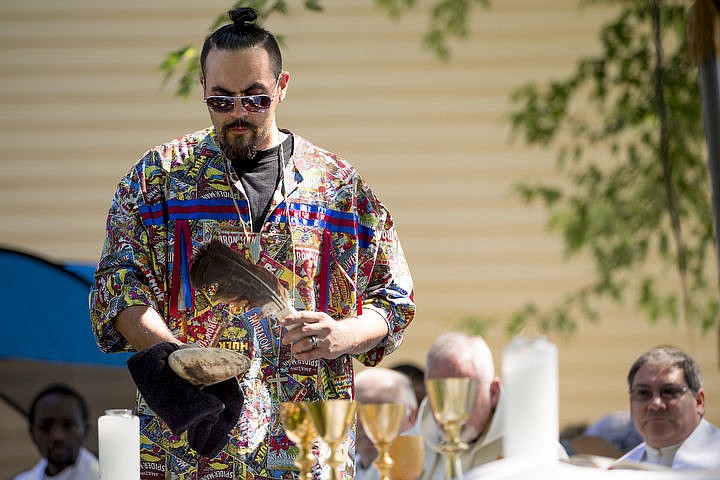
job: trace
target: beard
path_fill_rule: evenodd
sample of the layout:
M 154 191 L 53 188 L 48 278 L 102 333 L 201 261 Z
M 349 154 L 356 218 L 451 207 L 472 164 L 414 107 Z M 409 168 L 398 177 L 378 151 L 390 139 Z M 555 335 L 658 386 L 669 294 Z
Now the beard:
M 258 126 L 242 120 L 236 120 L 223 126 L 218 138 L 219 146 L 227 158 L 231 161 L 241 161 L 251 159 L 256 155 L 261 140 L 258 131 Z M 250 132 L 245 136 L 230 135 L 229 130 L 233 128 L 246 128 Z

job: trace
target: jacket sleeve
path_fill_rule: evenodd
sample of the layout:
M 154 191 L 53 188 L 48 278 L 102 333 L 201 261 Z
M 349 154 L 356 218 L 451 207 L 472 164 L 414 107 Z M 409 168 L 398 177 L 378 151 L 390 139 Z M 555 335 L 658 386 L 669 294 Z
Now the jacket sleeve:
M 110 208 L 107 219 L 105 241 L 95 275 L 95 282 L 90 291 L 89 301 L 91 324 L 99 346 L 104 352 L 131 351 L 132 347 L 114 327 L 112 321 L 122 310 L 131 306 L 149 306 L 162 313 L 161 303 L 165 290 L 164 277 L 150 246 L 148 230 L 143 221 L 139 206 L 144 204 L 143 195 L 147 179 L 145 165 L 155 154 L 149 152 L 120 182 Z
M 356 356 L 359 361 L 368 366 L 375 366 L 386 356 L 398 348 L 402 341 L 405 330 L 414 318 L 415 308 L 413 297 L 413 284 L 409 268 L 390 214 L 386 208 L 373 194 L 367 185 L 360 179 L 358 194 L 359 232 L 361 239 L 367 238 L 367 242 L 360 241 L 358 272 L 358 287 L 362 300 L 362 310 L 373 309 L 386 319 L 389 333 L 378 345 L 369 351 Z

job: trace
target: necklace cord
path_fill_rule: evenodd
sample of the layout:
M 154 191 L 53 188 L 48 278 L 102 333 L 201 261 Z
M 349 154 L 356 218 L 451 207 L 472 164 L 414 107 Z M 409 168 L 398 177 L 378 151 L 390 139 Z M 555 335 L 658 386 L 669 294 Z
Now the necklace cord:
M 288 289 L 290 307 L 295 307 L 295 294 L 296 276 L 295 267 L 296 249 L 290 213 L 289 203 L 286 180 L 285 166 L 285 158 L 283 142 L 281 141 L 279 147 L 278 163 L 281 175 L 281 193 L 283 198 L 285 214 L 291 245 L 291 284 Z M 242 227 L 245 241 L 249 247 L 251 240 L 247 225 L 242 216 L 236 197 L 232 189 L 235 185 L 230 175 L 231 165 L 230 160 L 226 158 L 226 176 L 230 189 L 230 195 L 240 223 Z M 283 400 L 288 400 L 289 398 L 283 384 L 283 381 L 275 380 L 277 393 Z M 282 341 L 284 327 L 279 326 L 279 346 L 282 347 Z M 288 305 L 283 305 L 281 308 L 278 304 L 279 309 L 282 310 L 288 307 Z M 252 214 L 250 214 L 250 227 L 252 230 Z M 252 208 L 248 203 L 248 209 Z M 293 358 L 291 352 L 291 363 Z
M 232 190 L 235 185 L 230 175 L 231 165 L 230 161 L 226 156 L 226 176 L 230 189 L 229 193 L 231 198 L 233 202 L 234 207 L 238 216 L 238 220 L 242 226 L 245 243 L 249 246 L 251 241 L 249 232 L 246 223 L 243 218 L 235 195 L 233 190 Z M 249 215 L 251 230 L 252 228 L 252 214 Z M 250 206 L 248 202 L 248 209 L 250 209 Z

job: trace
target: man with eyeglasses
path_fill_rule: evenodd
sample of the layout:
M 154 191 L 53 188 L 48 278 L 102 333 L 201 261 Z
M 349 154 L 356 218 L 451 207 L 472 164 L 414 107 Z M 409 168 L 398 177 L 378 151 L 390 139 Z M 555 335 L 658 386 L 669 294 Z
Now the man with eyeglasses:
M 679 349 L 669 346 L 661 346 L 642 354 L 630 368 L 627 379 L 629 388 L 631 418 L 644 441 L 618 460 L 611 468 L 621 468 L 637 462 L 675 469 L 720 469 L 720 429 L 703 418 L 705 411 L 705 398 L 701 373 L 698 364 L 689 356 Z
M 108 215 L 106 238 L 90 298 L 92 326 L 103 351 L 139 351 L 128 363 L 139 390 L 141 479 L 203 480 L 213 478 L 258 479 L 292 479 L 298 474 L 293 462 L 296 449 L 286 436 L 279 418 L 279 403 L 286 401 L 311 401 L 353 398 L 353 359 L 372 367 L 398 347 L 414 314 L 412 279 L 389 212 L 347 161 L 276 125 L 276 109 L 285 98 L 290 77 L 283 69 L 279 46 L 271 33 L 255 24 L 257 13 L 251 8 L 236 8 L 229 13 L 232 23 L 219 28 L 206 39 L 200 57 L 202 95 L 213 126 L 150 149 L 121 181 Z M 193 253 L 215 238 L 277 277 L 297 312 L 280 319 L 263 313 L 262 309 L 217 304 L 204 292 L 193 289 L 189 275 Z M 170 353 L 188 344 L 234 349 L 249 358 L 250 366 L 242 376 L 202 389 L 183 382 L 167 366 Z M 353 433 L 347 441 L 345 470 L 349 479 L 353 476 Z M 316 478 L 328 473 L 322 459 L 314 469 Z

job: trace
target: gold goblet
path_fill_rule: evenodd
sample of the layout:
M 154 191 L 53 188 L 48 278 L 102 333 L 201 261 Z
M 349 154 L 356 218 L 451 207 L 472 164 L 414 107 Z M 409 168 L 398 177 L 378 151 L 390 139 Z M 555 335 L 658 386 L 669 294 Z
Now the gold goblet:
M 389 448 L 389 454 L 393 461 L 390 470 L 390 478 L 393 480 L 417 480 L 423 472 L 424 462 L 424 441 L 422 435 L 401 435 L 394 439 Z
M 378 455 L 373 463 L 380 473 L 381 480 L 390 480 L 389 472 L 393 461 L 389 453 L 389 448 L 391 443 L 398 435 L 405 419 L 405 405 L 392 403 L 369 403 L 359 405 L 359 413 L 365 433 L 378 449 Z
M 457 454 L 461 451 L 467 449 L 468 445 L 461 441 L 460 436 L 461 429 L 467 419 L 471 407 L 475 400 L 477 388 L 477 381 L 463 376 L 462 378 L 439 378 L 427 380 L 426 385 L 427 393 L 435 419 L 442 427 L 446 437 L 446 441 L 440 448 L 446 459 L 446 480 L 462 479 L 462 471 L 460 462 Z
M 295 464 L 299 469 L 300 473 L 298 478 L 301 480 L 312 480 L 313 476 L 311 470 L 316 461 L 315 457 L 312 452 L 312 442 L 318 436 L 313 423 L 306 409 L 302 407 L 302 402 L 282 402 L 280 405 L 280 417 L 287 436 L 292 441 L 293 441 L 298 449 L 298 453 L 295 459 Z
M 339 469 L 345 462 L 344 453 L 340 447 L 345 439 L 354 420 L 357 407 L 357 402 L 350 400 L 333 399 L 329 400 L 303 403 L 303 407 L 309 413 L 319 437 L 327 444 L 331 452 L 327 462 L 331 470 L 331 480 L 339 479 Z

